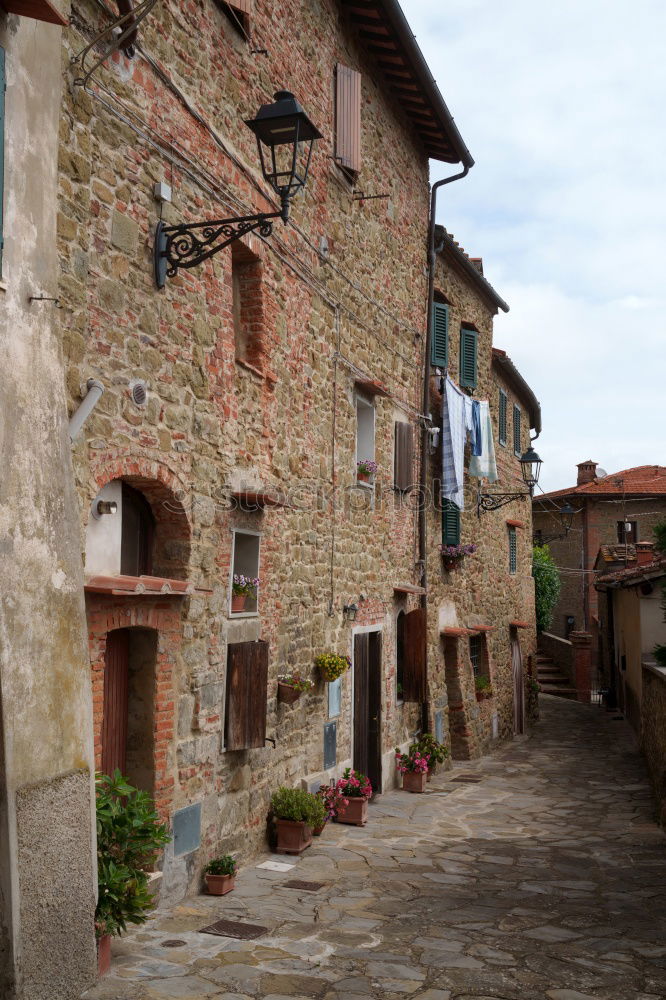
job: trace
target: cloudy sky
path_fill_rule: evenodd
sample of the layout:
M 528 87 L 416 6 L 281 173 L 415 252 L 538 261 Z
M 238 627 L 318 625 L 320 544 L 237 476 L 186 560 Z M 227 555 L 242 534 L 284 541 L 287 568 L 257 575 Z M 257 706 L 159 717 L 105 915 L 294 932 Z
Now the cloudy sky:
M 591 457 L 609 472 L 648 463 L 666 464 L 665 238 L 666 234 L 666 4 L 661 0 L 558 0 L 557 4 L 539 0 L 402 0 L 402 6 L 476 164 L 466 179 L 441 190 L 438 218 L 473 256 L 483 256 L 486 276 L 512 308 L 496 319 L 495 344 L 507 351 L 541 399 L 544 428 L 537 448 L 544 461 L 541 482 L 547 491 L 575 483 L 575 464 Z M 433 180 L 451 170 L 435 163 Z

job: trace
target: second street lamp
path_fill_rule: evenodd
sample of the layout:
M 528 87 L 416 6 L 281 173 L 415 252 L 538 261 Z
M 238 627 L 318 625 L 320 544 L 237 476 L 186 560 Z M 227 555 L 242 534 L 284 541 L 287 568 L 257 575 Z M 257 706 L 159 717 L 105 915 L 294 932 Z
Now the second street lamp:
M 154 250 L 154 274 L 158 288 L 164 288 L 167 276 L 173 277 L 180 268 L 190 269 L 208 259 L 245 234 L 258 229 L 261 236 L 271 236 L 274 219 L 281 218 L 284 223 L 288 222 L 291 200 L 306 184 L 313 144 L 321 135 L 290 91 L 277 91 L 274 103 L 262 106 L 255 119 L 248 119 L 245 123 L 256 136 L 263 175 L 265 179 L 279 197 L 281 205 L 281 211 L 169 226 L 160 221 L 156 228 Z
M 485 493 L 479 490 L 477 496 L 477 514 L 480 518 L 481 512 L 495 510 L 517 499 L 523 499 L 527 496 L 531 497 L 539 478 L 542 461 L 531 445 L 520 457 L 521 471 L 527 490 L 501 493 Z

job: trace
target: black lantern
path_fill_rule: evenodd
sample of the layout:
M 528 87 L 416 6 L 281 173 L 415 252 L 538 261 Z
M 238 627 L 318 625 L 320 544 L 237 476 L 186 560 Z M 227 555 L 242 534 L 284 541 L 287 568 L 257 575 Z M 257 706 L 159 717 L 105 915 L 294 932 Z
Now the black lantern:
M 559 509 L 559 515 L 565 535 L 570 531 L 573 523 L 573 516 L 577 513 L 573 507 L 569 502 L 565 502 Z
M 280 198 L 282 206 L 282 218 L 286 223 L 289 212 L 289 202 L 306 184 L 314 140 L 322 137 L 292 93 L 288 91 L 277 91 L 274 104 L 262 105 L 255 119 L 249 119 L 244 122 L 256 136 L 263 176 Z
M 281 218 L 285 224 L 288 220 L 291 200 L 306 184 L 314 141 L 321 138 L 321 134 L 312 123 L 294 96 L 289 91 L 277 91 L 274 103 L 262 106 L 254 119 L 246 120 L 246 124 L 256 136 L 263 175 L 280 199 L 281 211 L 171 226 L 158 222 L 156 229 L 154 251 L 154 274 L 158 288 L 164 287 L 167 276 L 174 276 L 179 269 L 194 267 L 216 254 L 235 240 L 256 229 L 264 237 L 271 236 L 274 219 Z
M 523 480 L 532 494 L 534 488 L 538 483 L 542 461 L 531 445 L 521 457 L 520 461 Z
M 351 603 L 353 604 L 343 606 L 343 616 L 345 621 L 352 622 L 356 621 L 357 614 L 359 609 L 356 603 Z

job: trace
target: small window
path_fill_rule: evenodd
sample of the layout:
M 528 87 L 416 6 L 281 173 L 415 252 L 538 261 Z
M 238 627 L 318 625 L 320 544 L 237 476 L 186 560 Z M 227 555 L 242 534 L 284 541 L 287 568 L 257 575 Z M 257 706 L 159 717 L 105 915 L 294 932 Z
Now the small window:
M 150 505 L 140 492 L 123 482 L 122 487 L 121 555 L 120 570 L 121 575 L 138 576 L 152 574 L 153 550 L 155 531 L 155 523 Z
M 356 455 L 357 479 L 371 484 L 374 478 L 375 448 L 375 408 L 371 401 L 357 395 L 356 402 L 357 430 L 356 435 Z M 370 472 L 363 472 L 364 463 L 369 463 Z M 359 477 L 368 475 L 367 481 Z
M 448 305 L 435 301 L 432 308 L 431 327 L 431 363 L 433 367 L 446 368 L 448 364 Z
M 637 521 L 617 521 L 617 539 L 619 544 L 634 544 L 638 541 L 637 528 Z
M 483 660 L 482 639 L 480 635 L 474 635 L 469 638 L 469 650 L 473 671 L 475 677 L 482 675 L 483 671 Z
M 445 498 L 442 502 L 442 544 L 448 546 L 460 544 L 460 510 L 454 502 Z
M 462 327 L 460 337 L 460 351 L 459 380 L 460 386 L 473 389 L 477 384 L 477 351 L 478 335 L 477 331 L 466 327 Z
M 413 429 L 410 423 L 399 421 L 395 421 L 394 480 L 394 488 L 399 491 L 406 492 L 413 488 Z
M 519 457 L 522 455 L 521 442 L 521 408 L 514 404 L 513 411 L 513 444 L 514 454 Z
M 336 69 L 336 109 L 335 160 L 354 181 L 361 168 L 361 74 L 339 63 Z
M 227 17 L 234 28 L 247 38 L 249 29 L 249 21 L 252 10 L 252 0 L 216 0 L 218 6 Z
M 256 615 L 258 611 L 258 603 L 260 587 L 259 581 L 260 547 L 260 534 L 234 531 L 230 609 L 231 615 Z
M 250 364 L 257 369 L 261 368 L 263 356 L 263 333 L 262 278 L 260 259 L 239 242 L 235 242 L 232 246 L 231 260 L 232 282 L 232 303 L 236 359 Z
M 506 392 L 503 389 L 499 389 L 499 441 L 500 445 L 507 446 L 507 407 L 508 401 Z
M 405 612 L 401 610 L 398 615 L 396 623 L 396 700 L 401 703 L 404 698 L 404 682 L 405 660 Z
M 508 529 L 509 553 L 509 573 L 513 575 L 517 573 L 517 537 L 516 528 L 513 526 L 509 526 Z
M 537 546 L 543 546 L 543 534 L 542 529 L 537 529 L 534 531 L 533 544 Z

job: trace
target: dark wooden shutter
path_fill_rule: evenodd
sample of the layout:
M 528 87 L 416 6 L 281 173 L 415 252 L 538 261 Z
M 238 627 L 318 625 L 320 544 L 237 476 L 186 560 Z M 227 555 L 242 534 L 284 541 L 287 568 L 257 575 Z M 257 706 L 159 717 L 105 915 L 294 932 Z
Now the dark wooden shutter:
M 517 570 L 517 535 L 515 527 L 510 526 L 508 529 L 509 537 L 509 571 L 511 574 L 515 574 Z
M 442 499 L 442 545 L 456 545 L 460 544 L 460 510 L 453 501 L 446 499 Z
M 227 0 L 228 5 L 238 11 L 249 16 L 252 10 L 252 0 Z
M 478 336 L 477 331 L 463 327 L 461 328 L 460 351 L 460 368 L 459 377 L 460 385 L 469 388 L 475 388 L 477 383 L 477 340 Z
M 399 421 L 395 421 L 395 428 L 394 485 L 396 490 L 409 491 L 413 486 L 413 429 L 410 423 Z
M 521 444 L 521 411 L 518 406 L 514 405 L 513 412 L 513 441 L 514 453 L 518 456 L 522 455 Z
M 268 642 L 259 641 L 230 644 L 228 648 L 225 721 L 225 745 L 227 750 L 233 750 L 264 747 L 266 734 L 267 691 L 268 685 Z
M 435 367 L 446 368 L 448 364 L 448 305 L 435 302 L 433 304 L 431 322 L 431 364 Z
M 367 775 L 369 758 L 368 753 L 369 687 L 369 633 L 362 633 L 354 635 L 354 683 L 353 768 Z
M 361 74 L 350 68 L 338 63 L 336 71 L 336 134 L 335 157 L 338 163 L 350 171 L 357 173 L 361 170 Z
M 507 396 L 503 389 L 499 389 L 499 440 L 500 444 L 505 445 L 507 444 Z
M 128 719 L 128 679 L 129 657 L 129 633 L 125 628 L 108 633 L 106 643 L 104 677 L 104 689 L 101 766 L 103 774 L 112 774 L 117 767 L 123 774 L 125 772 Z
M 404 621 L 404 655 L 403 698 L 404 702 L 423 702 L 427 700 L 427 613 L 425 608 L 418 608 L 406 614 Z

